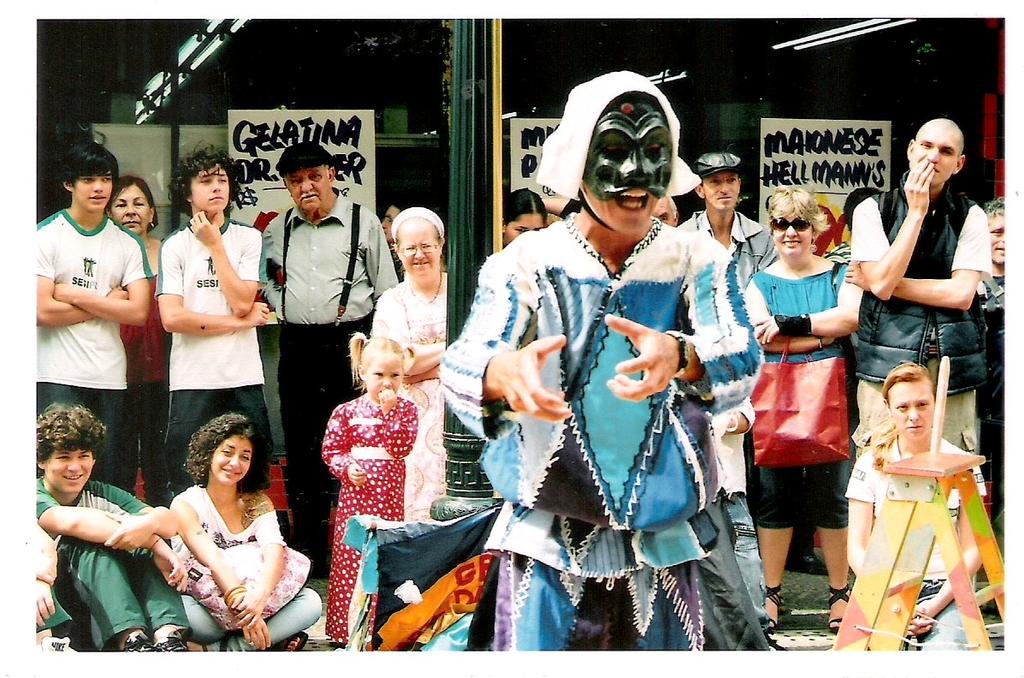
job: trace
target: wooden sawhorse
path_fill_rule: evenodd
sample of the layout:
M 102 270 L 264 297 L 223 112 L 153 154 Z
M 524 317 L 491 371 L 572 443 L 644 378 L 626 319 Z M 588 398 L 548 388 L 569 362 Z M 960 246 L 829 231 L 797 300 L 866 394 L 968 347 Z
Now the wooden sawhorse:
M 968 646 L 970 650 L 992 650 L 979 605 L 995 599 L 1000 616 L 1004 618 L 1004 569 L 998 545 L 977 489 L 971 468 L 985 462 L 982 456 L 929 453 L 887 464 L 884 470 L 893 476 L 881 515 L 874 524 L 861 574 L 857 579 L 833 649 L 838 650 L 899 650 L 913 614 L 932 547 L 938 547 L 946 565 L 956 604 L 963 620 Z M 957 535 L 947 504 L 950 491 L 955 488 L 960 494 L 962 511 L 966 512 L 990 584 L 976 595 L 964 562 Z

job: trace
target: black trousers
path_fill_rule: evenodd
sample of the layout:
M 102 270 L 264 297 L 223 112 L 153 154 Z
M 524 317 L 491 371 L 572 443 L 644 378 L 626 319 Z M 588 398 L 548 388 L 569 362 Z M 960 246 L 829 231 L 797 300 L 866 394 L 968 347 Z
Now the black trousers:
M 311 557 L 313 573 L 325 575 L 329 567 L 329 543 L 328 524 L 331 508 L 336 500 L 336 483 L 321 458 L 322 443 L 328 420 L 335 407 L 356 397 L 358 392 L 353 383 L 350 365 L 348 343 L 353 333 L 359 331 L 369 335 L 373 319 L 368 317 L 351 323 L 320 325 L 283 324 L 281 328 L 278 379 L 281 414 L 286 458 L 285 485 L 292 517 L 292 533 L 289 545 Z
M 143 474 L 146 502 L 152 506 L 168 506 L 173 496 L 170 492 L 164 442 L 166 437 L 169 399 L 168 386 L 166 382 L 155 381 L 129 385 L 127 398 L 133 410 L 125 425 L 125 437 L 129 454 L 138 453 L 138 464 Z
M 87 407 L 107 428 L 102 450 L 95 450 L 97 459 L 91 479 L 114 485 L 134 494 L 137 464 L 137 456 L 125 441 L 126 390 L 96 389 L 45 382 L 37 382 L 37 414 L 41 414 L 50 404 L 81 405 Z M 137 416 L 134 410 L 131 416 Z
M 233 412 L 242 414 L 249 418 L 266 441 L 269 451 L 273 451 L 273 442 L 262 385 L 257 384 L 227 389 L 211 389 L 177 390 L 171 392 L 165 449 L 170 495 L 175 496 L 194 484 L 195 480 L 188 475 L 185 469 L 189 440 L 198 429 L 216 416 Z

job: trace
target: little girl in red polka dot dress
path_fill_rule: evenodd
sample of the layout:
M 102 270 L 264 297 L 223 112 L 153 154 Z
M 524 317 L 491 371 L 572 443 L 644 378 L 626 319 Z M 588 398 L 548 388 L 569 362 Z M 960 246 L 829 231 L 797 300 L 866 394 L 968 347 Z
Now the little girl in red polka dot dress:
M 349 517 L 359 515 L 372 515 L 388 520 L 404 521 L 405 457 L 410 453 L 417 435 L 418 417 L 416 406 L 410 401 L 396 395 L 403 382 L 405 371 L 413 358 L 412 353 L 390 339 L 375 337 L 369 339 L 357 332 L 350 341 L 352 372 L 367 391 L 363 396 L 338 406 L 331 415 L 323 442 L 322 457 L 329 469 L 341 482 L 335 521 L 328 595 L 326 632 L 336 642 L 347 644 L 349 639 L 348 621 L 350 604 L 360 563 L 360 552 L 343 544 Z

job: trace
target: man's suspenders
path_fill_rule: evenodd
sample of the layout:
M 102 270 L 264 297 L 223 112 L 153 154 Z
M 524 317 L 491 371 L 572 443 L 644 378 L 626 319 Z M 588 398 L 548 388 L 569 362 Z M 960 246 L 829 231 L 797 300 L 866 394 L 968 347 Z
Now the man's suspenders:
M 352 214 L 351 239 L 348 266 L 339 301 L 337 313 L 334 324 L 339 325 L 345 312 L 349 298 L 354 277 L 356 260 L 358 255 L 358 247 L 360 226 L 361 206 L 357 203 L 353 203 Z M 290 208 L 285 214 L 284 223 L 284 235 L 282 251 L 282 263 L 281 268 L 284 273 L 284 281 L 282 285 L 281 316 L 283 322 L 287 322 L 285 312 L 287 277 L 287 257 L 291 234 L 292 225 L 291 218 L 294 208 Z

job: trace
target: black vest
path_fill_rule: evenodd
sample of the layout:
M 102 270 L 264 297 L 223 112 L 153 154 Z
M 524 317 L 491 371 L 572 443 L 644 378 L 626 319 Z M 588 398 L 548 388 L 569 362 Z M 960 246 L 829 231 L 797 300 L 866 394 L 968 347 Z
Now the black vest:
M 985 323 L 977 296 L 968 311 L 928 306 L 892 297 L 884 302 L 868 291 L 864 291 L 860 307 L 857 354 L 857 377 L 872 382 L 883 382 L 889 371 L 901 361 L 926 363 L 925 347 L 926 339 L 932 327 L 937 327 L 939 356 L 949 356 L 951 364 L 948 392 L 952 394 L 972 390 L 983 384 L 986 378 Z M 953 260 L 959 236 L 970 208 L 974 203 L 965 197 L 953 195 L 947 188 L 937 202 L 930 206 L 905 274 L 906 278 L 929 279 L 946 279 L 951 277 Z M 883 225 L 890 243 L 894 241 L 907 214 L 908 207 L 902 186 L 871 198 L 878 203 Z

